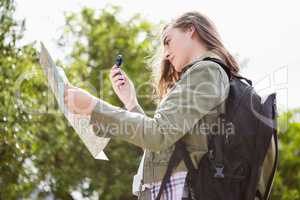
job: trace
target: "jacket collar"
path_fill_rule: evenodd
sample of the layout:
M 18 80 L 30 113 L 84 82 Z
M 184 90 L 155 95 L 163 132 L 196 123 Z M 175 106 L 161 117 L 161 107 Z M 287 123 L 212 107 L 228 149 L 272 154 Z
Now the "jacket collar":
M 205 52 L 200 56 L 195 59 L 189 63 L 184 67 L 183 68 L 181 72 L 180 73 L 180 77 L 185 73 L 187 69 L 194 65 L 195 63 L 204 59 L 204 58 L 209 57 L 214 58 L 221 59 L 217 54 L 211 51 L 207 51 Z

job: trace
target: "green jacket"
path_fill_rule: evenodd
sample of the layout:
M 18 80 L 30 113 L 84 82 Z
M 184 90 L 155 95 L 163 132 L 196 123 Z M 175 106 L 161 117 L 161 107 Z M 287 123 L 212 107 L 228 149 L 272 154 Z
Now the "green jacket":
M 215 124 L 217 120 L 218 113 L 221 112 L 224 105 L 224 101 L 228 95 L 229 89 L 229 80 L 224 70 L 218 64 L 208 61 L 202 61 L 206 57 L 220 58 L 210 50 L 197 59 L 185 66 L 184 70 L 179 79 L 160 103 L 157 108 L 153 117 L 146 116 L 142 108 L 138 105 L 130 111 L 114 106 L 100 99 L 99 100 L 91 115 L 91 123 L 95 132 L 100 136 L 114 138 L 119 138 L 138 146 L 146 150 L 143 173 L 143 179 L 144 183 L 148 183 L 161 181 L 167 167 L 168 162 L 174 148 L 174 143 L 178 140 L 183 137 L 195 166 L 201 158 L 207 151 L 207 144 L 205 130 Z M 260 181 L 258 186 L 261 193 L 264 193 L 267 180 L 270 175 L 274 160 L 274 149 L 272 144 L 265 160 Z M 187 170 L 183 160 L 175 170 L 175 172 Z

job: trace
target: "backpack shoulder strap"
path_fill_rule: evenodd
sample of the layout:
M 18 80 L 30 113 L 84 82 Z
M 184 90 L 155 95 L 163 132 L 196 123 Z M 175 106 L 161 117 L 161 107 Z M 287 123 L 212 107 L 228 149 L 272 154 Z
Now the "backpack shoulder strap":
M 269 199 L 270 194 L 274 179 L 277 167 L 278 167 L 278 144 L 277 127 L 277 121 L 278 113 L 276 103 L 276 97 L 274 93 L 273 95 L 274 100 L 275 98 L 273 105 L 273 112 L 272 117 L 274 121 L 274 127 L 273 134 L 275 146 L 275 159 L 271 174 L 268 181 L 266 188 L 266 193 L 265 191 L 264 198 L 265 200 Z M 272 141 L 272 136 L 271 139 Z
M 166 186 L 167 181 L 169 180 L 172 173 L 175 168 L 179 163 L 182 159 L 176 146 L 172 154 L 168 163 L 167 169 L 161 183 L 158 195 L 157 196 L 155 199 L 156 200 L 160 200 L 162 194 Z
M 251 80 L 239 75 L 232 74 L 230 70 L 227 66 L 222 60 L 215 58 L 209 57 L 207 57 L 202 60 L 208 61 L 208 60 L 216 63 L 220 65 L 226 73 L 230 81 L 233 78 L 231 77 L 235 77 L 236 78 L 245 80 L 248 84 L 252 86 L 252 82 Z
M 170 158 L 165 175 L 164 176 L 160 187 L 159 192 L 156 198 L 154 199 L 158 200 L 160 199 L 167 182 L 169 180 L 172 173 L 175 168 L 179 164 L 182 159 L 187 167 L 188 171 L 192 173 L 196 171 L 196 169 L 193 164 L 189 154 L 183 141 L 181 139 L 175 143 L 175 148 Z
M 266 187 L 266 191 L 264 197 L 265 200 L 269 199 L 271 191 L 271 190 L 273 183 L 277 167 L 278 167 L 278 141 L 277 134 L 275 131 L 273 137 L 274 135 L 275 149 L 275 159 L 271 174 Z

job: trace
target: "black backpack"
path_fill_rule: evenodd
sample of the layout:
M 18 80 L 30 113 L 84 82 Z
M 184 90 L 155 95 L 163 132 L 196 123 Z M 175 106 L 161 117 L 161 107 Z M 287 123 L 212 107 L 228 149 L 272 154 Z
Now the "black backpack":
M 277 126 L 276 120 L 277 116 L 276 97 L 275 93 L 269 95 L 264 102 L 261 102 L 261 97 L 254 91 L 251 81 L 245 78 L 231 74 L 228 68 L 220 59 L 206 57 L 204 60 L 208 60 L 217 63 L 224 69 L 228 76 L 230 81 L 230 87 L 229 94 L 225 102 L 226 112 L 218 116 L 227 123 L 232 123 L 234 127 L 234 134 L 229 135 L 219 130 L 219 134 L 207 134 L 208 148 L 208 152 L 201 158 L 196 169 L 192 162 L 190 156 L 182 139 L 178 140 L 175 144 L 175 149 L 170 158 L 166 172 L 163 178 L 161 186 L 156 200 L 159 200 L 174 168 L 183 160 L 188 170 L 186 181 L 188 186 L 189 199 L 196 200 L 254 200 L 256 197 L 262 200 L 267 200 L 269 197 L 275 173 L 278 163 Z M 274 138 L 276 151 L 275 158 L 275 162 L 264 194 L 260 194 L 257 187 L 261 172 L 263 162 L 271 142 L 272 137 Z

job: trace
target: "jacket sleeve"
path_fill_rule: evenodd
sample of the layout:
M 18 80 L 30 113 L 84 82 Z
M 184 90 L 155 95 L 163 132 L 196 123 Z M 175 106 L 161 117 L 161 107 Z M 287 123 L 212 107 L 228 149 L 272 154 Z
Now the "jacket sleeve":
M 137 105 L 130 110 L 127 111 L 133 112 L 140 113 L 145 115 L 145 113 L 141 106 L 139 104 Z
M 228 79 L 224 71 L 215 63 L 208 61 L 199 61 L 189 68 L 176 83 L 164 99 L 163 99 L 155 112 L 154 117 L 149 117 L 143 114 L 134 112 L 130 112 L 121 108 L 112 105 L 100 99 L 98 101 L 91 115 L 91 123 L 96 133 L 103 133 L 100 127 L 105 127 L 109 129 L 106 136 L 111 137 L 115 137 L 123 139 L 138 146 L 154 151 L 160 151 L 168 148 L 195 126 L 196 123 L 213 109 L 224 101 L 228 94 L 229 88 L 227 87 L 228 83 Z

